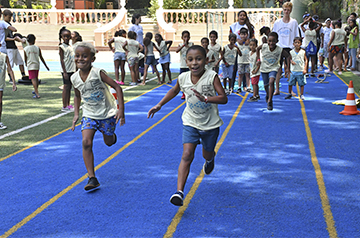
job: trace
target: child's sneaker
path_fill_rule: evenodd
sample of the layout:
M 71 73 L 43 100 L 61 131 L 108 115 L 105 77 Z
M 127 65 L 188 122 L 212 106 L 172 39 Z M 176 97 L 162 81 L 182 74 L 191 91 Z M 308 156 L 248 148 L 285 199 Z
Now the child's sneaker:
M 209 161 L 206 160 L 203 166 L 203 170 L 206 175 L 212 174 L 210 173 L 213 171 L 214 167 L 214 164 L 215 154 L 212 159 Z
M 291 99 L 292 98 L 292 94 L 290 94 L 286 96 L 285 99 Z
M 226 89 L 225 90 L 226 95 L 230 95 L 230 90 Z
M 242 91 L 240 87 L 239 87 L 236 92 L 238 94 L 240 94 Z
M 90 177 L 86 186 L 84 188 L 87 192 L 97 189 L 100 185 L 96 177 L 91 177 L 91 179 Z
M 250 102 L 257 102 L 259 99 L 255 96 L 254 96 L 250 97 L 251 98 L 247 101 Z
M 306 100 L 305 99 L 304 95 L 300 95 L 300 99 L 302 100 Z
M 324 72 L 328 74 L 333 73 L 333 71 L 331 71 L 328 69 L 327 68 Z
M 184 194 L 183 192 L 179 190 L 180 191 L 178 191 L 171 196 L 170 201 L 173 205 L 178 206 L 183 206 L 183 202 Z
M 119 83 L 120 85 L 124 85 L 124 82 L 120 81 Z
M 62 107 L 61 111 L 63 112 L 67 112 L 70 111 L 70 108 L 66 107 Z
M 257 100 L 260 100 L 260 96 L 258 95 L 256 96 Z
M 138 84 L 135 82 L 131 82 L 130 81 L 129 86 L 136 86 Z
M 271 111 L 272 109 L 273 111 L 273 102 L 271 101 L 267 103 L 267 109 Z
M 185 100 L 185 94 L 183 93 L 181 97 L 181 100 Z
M 8 127 L 6 126 L 5 126 L 1 121 L 0 124 L 0 130 L 5 129 Z

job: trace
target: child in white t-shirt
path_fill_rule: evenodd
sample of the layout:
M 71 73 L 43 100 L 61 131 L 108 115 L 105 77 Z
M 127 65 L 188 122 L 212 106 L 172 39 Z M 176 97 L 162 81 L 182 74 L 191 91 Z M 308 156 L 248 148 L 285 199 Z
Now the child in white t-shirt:
M 324 66 L 323 64 L 325 59 L 326 58 L 329 63 L 329 61 L 328 56 L 329 58 L 328 44 L 330 40 L 330 35 L 332 30 L 333 30 L 331 26 L 331 20 L 329 17 L 325 22 L 325 27 L 321 28 L 321 30 L 320 32 L 322 41 L 321 44 L 321 48 L 319 52 L 320 70 L 323 70 Z
M 137 34 L 133 31 L 129 31 L 128 34 L 128 40 L 124 42 L 123 47 L 125 51 L 127 56 L 127 60 L 131 74 L 132 82 L 128 85 L 133 86 L 137 85 L 138 81 L 139 69 L 139 52 L 143 51 L 143 46 L 136 40 L 137 36 Z
M 201 40 L 201 45 L 206 51 L 206 56 L 207 64 L 205 66 L 206 69 L 209 70 L 214 70 L 215 60 L 214 52 L 209 50 L 208 48 L 209 44 L 209 39 L 207 37 L 203 37 Z
M 149 66 L 151 66 L 154 73 L 155 72 L 156 73 L 158 80 L 158 84 L 161 84 L 160 75 L 156 67 L 158 63 L 156 59 L 155 60 L 154 50 L 154 46 L 156 49 L 156 47 L 151 40 L 152 40 L 153 35 L 150 31 L 145 34 L 145 38 L 143 40 L 145 52 L 145 65 L 144 69 L 143 82 L 139 85 L 145 85 L 146 83 L 147 74 Z
M 218 39 L 218 35 L 217 31 L 213 30 L 209 32 L 209 35 L 210 43 L 208 47 L 209 50 L 213 52 L 215 58 L 214 67 L 214 71 L 218 73 L 219 71 L 219 61 L 221 53 L 221 48 L 220 44 L 216 43 L 217 39 Z
M 75 96 L 74 97 L 74 116 L 71 129 L 74 132 L 75 126 L 79 118 L 79 112 L 81 100 L 83 98 L 81 126 L 82 135 L 83 157 L 88 174 L 89 179 L 87 185 L 83 188 L 87 191 L 91 191 L 98 188 L 100 185 L 95 175 L 94 165 L 93 142 L 95 133 L 98 129 L 103 135 L 104 142 L 107 146 L 111 146 L 116 143 L 117 137 L 115 133 L 116 125 L 120 120 L 120 127 L 125 123 L 123 94 L 120 86 L 112 79 L 108 76 L 104 70 L 92 67 L 92 63 L 95 59 L 96 50 L 92 44 L 85 42 L 80 42 L 75 49 L 75 61 L 78 71 L 72 75 L 71 80 L 74 87 Z M 118 102 L 118 109 L 114 98 L 109 90 L 108 85 L 115 89 Z
M 240 31 L 240 40 L 239 38 L 236 44 L 240 50 L 242 54 L 241 56 L 238 56 L 238 83 L 239 89 L 238 87 L 237 93 L 241 93 L 241 86 L 243 83 L 243 88 L 244 92 L 252 92 L 250 86 L 250 72 L 249 55 L 250 51 L 248 35 L 248 29 L 246 28 L 241 28 Z M 244 80 L 244 74 L 245 76 L 245 83 Z
M 247 101 L 251 102 L 255 102 L 259 100 L 260 99 L 259 92 L 259 87 L 258 85 L 260 77 L 260 61 L 257 61 L 257 57 L 256 50 L 258 45 L 258 41 L 254 38 L 250 39 L 249 47 L 250 47 L 249 57 L 250 67 L 250 74 L 251 82 L 253 89 L 253 96 Z
M 203 150 L 203 156 L 206 161 L 203 166 L 204 173 L 208 175 L 213 171 L 215 164 L 214 160 L 216 152 L 215 147 L 219 133 L 219 127 L 224 123 L 219 116 L 217 104 L 227 104 L 227 98 L 221 84 L 216 72 L 212 70 L 205 70 L 206 60 L 206 52 L 204 48 L 195 44 L 187 50 L 186 61 L 190 71 L 180 74 L 175 86 L 168 91 L 168 92 L 158 104 L 149 110 L 148 114 L 148 118 L 153 116 L 157 112 L 168 102 L 172 99 L 182 90 L 186 96 L 186 107 L 182 115 L 183 127 L 183 152 L 180 164 L 178 169 L 177 192 L 172 195 L 170 199 L 171 203 L 177 206 L 182 206 L 184 197 L 184 188 L 189 173 L 190 167 L 195 155 L 195 150 L 198 144 L 202 142 Z
M 109 40 L 108 43 L 109 47 L 114 54 L 114 63 L 115 75 L 116 83 L 121 84 L 119 85 L 124 85 L 125 75 L 125 69 L 126 55 L 125 51 L 122 46 L 125 43 L 126 39 L 126 31 L 122 29 L 118 30 L 120 31 L 115 32 L 115 37 Z M 121 76 L 121 81 L 119 81 L 119 68 L 120 66 Z M 113 48 L 112 43 L 114 43 L 114 47 Z

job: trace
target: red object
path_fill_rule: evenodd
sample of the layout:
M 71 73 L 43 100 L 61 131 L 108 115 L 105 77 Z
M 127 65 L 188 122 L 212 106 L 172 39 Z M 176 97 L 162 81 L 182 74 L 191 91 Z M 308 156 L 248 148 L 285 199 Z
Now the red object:
M 359 115 L 360 113 L 357 109 L 356 103 L 354 90 L 353 87 L 353 81 L 350 81 L 349 83 L 349 87 L 347 93 L 347 98 L 346 98 L 344 110 L 340 112 L 340 114 L 345 115 Z

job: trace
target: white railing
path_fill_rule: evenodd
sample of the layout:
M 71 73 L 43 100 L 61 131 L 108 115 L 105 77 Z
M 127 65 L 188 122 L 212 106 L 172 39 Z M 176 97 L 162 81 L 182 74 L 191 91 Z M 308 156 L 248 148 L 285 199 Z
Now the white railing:
M 96 23 L 106 24 L 112 21 L 116 17 L 119 12 L 119 9 L 106 10 L 108 9 L 98 9 L 94 10 L 90 9 L 89 10 L 63 9 L 10 9 L 13 13 L 13 17 L 12 22 L 16 23 L 25 24 L 54 24 L 52 25 L 65 24 L 73 25 L 80 24 L 98 24 Z

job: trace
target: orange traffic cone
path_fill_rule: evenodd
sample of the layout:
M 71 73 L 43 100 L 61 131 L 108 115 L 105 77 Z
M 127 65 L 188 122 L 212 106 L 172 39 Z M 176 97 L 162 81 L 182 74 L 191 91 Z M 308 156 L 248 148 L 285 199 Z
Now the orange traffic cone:
M 345 102 L 345 106 L 344 110 L 339 114 L 348 115 L 359 115 L 360 113 L 357 109 L 356 104 L 354 90 L 353 86 L 353 82 L 351 80 L 349 83 L 349 87 L 347 93 L 347 97 Z
M 116 90 L 111 87 L 110 90 L 110 92 L 114 97 L 116 101 L 117 105 L 117 109 L 119 109 L 119 107 L 117 97 Z

